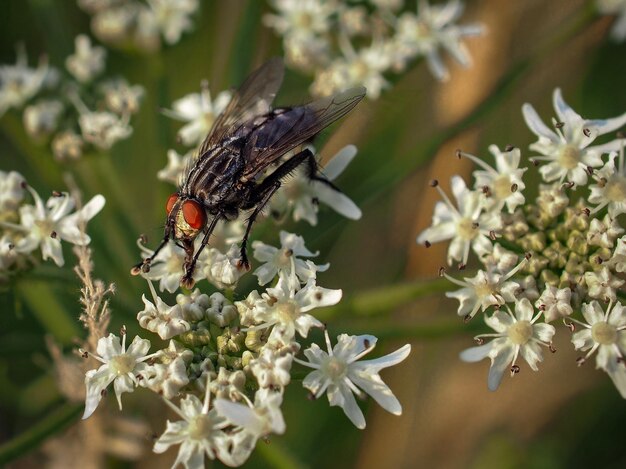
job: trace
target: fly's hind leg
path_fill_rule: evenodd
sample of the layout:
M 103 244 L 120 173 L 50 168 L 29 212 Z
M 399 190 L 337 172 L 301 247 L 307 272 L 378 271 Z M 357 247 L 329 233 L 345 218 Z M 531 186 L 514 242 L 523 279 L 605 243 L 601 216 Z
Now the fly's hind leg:
M 281 180 L 305 161 L 312 161 L 314 173 L 317 171 L 315 159 L 313 154 L 308 148 L 291 157 L 276 169 L 254 188 L 250 194 L 247 202 L 243 208 L 246 209 L 256 207 L 248 218 L 246 229 L 241 243 L 240 254 L 240 258 L 238 266 L 247 270 L 250 268 L 247 253 L 247 248 L 248 238 L 253 224 L 257 217 L 262 211 L 273 195 L 281 187 Z M 329 183 L 326 179 L 318 178 Z

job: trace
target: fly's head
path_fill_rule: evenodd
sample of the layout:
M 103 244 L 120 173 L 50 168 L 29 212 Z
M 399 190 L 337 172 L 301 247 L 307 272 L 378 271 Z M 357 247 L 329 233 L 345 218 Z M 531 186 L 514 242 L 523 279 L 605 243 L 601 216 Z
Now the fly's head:
M 166 204 L 167 220 L 167 228 L 171 232 L 174 239 L 181 242 L 184 246 L 189 247 L 193 250 L 193 241 L 205 227 L 207 222 L 207 217 L 206 212 L 201 202 L 196 199 L 181 195 L 177 193 L 173 193 L 168 199 Z

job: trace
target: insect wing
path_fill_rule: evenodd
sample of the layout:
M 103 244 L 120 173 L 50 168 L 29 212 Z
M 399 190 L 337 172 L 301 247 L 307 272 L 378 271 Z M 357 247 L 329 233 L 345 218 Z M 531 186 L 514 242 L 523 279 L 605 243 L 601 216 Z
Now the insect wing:
M 275 56 L 253 72 L 237 90 L 224 110 L 217 118 L 210 132 L 198 149 L 198 156 L 202 155 L 212 147 L 221 143 L 227 136 L 235 131 L 241 124 L 250 120 L 255 117 L 269 112 L 273 101 L 282 83 L 284 72 L 284 67 L 282 59 Z
M 326 127 L 352 110 L 361 100 L 365 95 L 366 91 L 364 87 L 356 87 L 323 99 L 318 100 L 301 107 L 297 107 L 289 110 L 263 125 L 257 132 L 244 151 L 248 161 L 244 175 L 245 179 L 252 179 L 280 157 L 297 146 L 310 139 Z

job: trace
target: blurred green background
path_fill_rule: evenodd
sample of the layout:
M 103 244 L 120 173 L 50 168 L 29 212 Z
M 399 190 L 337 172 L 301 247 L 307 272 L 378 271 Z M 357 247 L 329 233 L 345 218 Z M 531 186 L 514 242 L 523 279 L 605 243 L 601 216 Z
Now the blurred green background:
M 414 349 L 408 360 L 382 375 L 405 407 L 402 417 L 387 415 L 370 400 L 365 403 L 368 424 L 364 432 L 354 428 L 338 408 L 329 408 L 325 399 L 312 403 L 297 382 L 288 387 L 284 408 L 287 433 L 260 444 L 245 467 L 449 467 L 506 468 L 625 467 L 626 405 L 604 373 L 594 370 L 592 362 L 578 369 L 565 327 L 557 331 L 557 354 L 547 356 L 538 374 L 525 369 L 513 380 L 505 379 L 496 394 L 486 391 L 487 362 L 463 365 L 457 358 L 483 324 L 464 325 L 455 315 L 456 305 L 436 293 L 396 304 L 393 292 L 369 297 L 364 292 L 435 277 L 439 266 L 444 264 L 446 245 L 436 245 L 427 252 L 415 244 L 415 236 L 428 225 L 437 196 L 426 181 L 436 177 L 446 189 L 451 174 L 470 174 L 471 166 L 453 155 L 456 148 L 486 157 L 488 144 L 520 146 L 524 157 L 534 137 L 524 124 L 520 108 L 530 101 L 546 121 L 551 115 L 552 89 L 562 87 L 566 101 L 586 118 L 608 118 L 626 112 L 626 44 L 612 44 L 607 34 L 614 18 L 596 16 L 592 3 L 579 0 L 469 0 L 461 23 L 482 22 L 488 34 L 466 41 L 475 63 L 468 71 L 449 61 L 452 79 L 444 85 L 436 82 L 421 62 L 396 79 L 379 100 L 364 102 L 343 122 L 320 136 L 323 159 L 350 142 L 358 145 L 359 155 L 337 182 L 363 209 L 363 220 L 349 222 L 327 209 L 316 227 L 289 222 L 280 228 L 299 232 L 332 268 L 320 277 L 321 286 L 343 289 L 347 305 L 363 305 L 350 310 L 320 313 L 333 333 L 371 333 L 381 338 L 375 354 L 382 355 L 409 341 Z M 249 71 L 271 56 L 282 54 L 280 38 L 260 23 L 260 16 L 270 9 L 264 1 L 203 1 L 193 30 L 176 45 L 151 55 L 108 50 L 107 75 L 120 75 L 146 89 L 140 112 L 132 119 L 133 135 L 106 152 L 90 155 L 73 164 L 55 163 L 47 146 L 37 146 L 24 134 L 20 113 L 12 110 L 0 119 L 0 170 L 19 170 L 42 197 L 54 190 L 64 190 L 63 172 L 73 173 L 86 199 L 100 192 L 108 198 L 106 208 L 90 224 L 97 278 L 116 283 L 111 331 L 133 323 L 147 284 L 128 275 L 129 267 L 139 259 L 134 240 L 143 232 L 154 242 L 161 237 L 165 201 L 173 187 L 156 179 L 156 172 L 166 165 L 166 149 L 178 147 L 175 136 L 179 125 L 157 112 L 185 94 L 199 91 L 200 80 L 208 78 L 213 94 L 239 84 Z M 58 392 L 44 336 L 51 336 L 69 352 L 75 336 L 81 336 L 78 281 L 72 271 L 73 255 L 67 249 L 65 267 L 58 269 L 49 262 L 24 276 L 0 296 L 0 444 L 32 428 L 66 405 Z M 72 413 L 69 437 L 52 439 L 12 463 L 9 467 L 54 466 L 63 451 L 79 467 L 169 467 L 176 451 L 157 456 L 150 453 L 151 435 L 163 431 L 164 405 L 141 390 L 124 397 L 124 414 L 110 401 L 108 421 L 124 415 L 126 421 L 82 423 Z M 75 35 L 89 32 L 89 18 L 72 1 L 4 0 L 0 12 L 0 63 L 15 63 L 15 43 L 24 42 L 32 65 L 43 52 L 57 68 L 73 50 Z M 277 104 L 307 102 L 310 78 L 288 70 Z M 145 448 L 145 454 L 121 459 L 122 434 L 132 434 Z M 276 244 L 277 233 L 262 227 L 252 237 Z M 80 434 L 98 435 L 99 441 L 77 444 Z M 530 168 L 525 180 L 536 179 L 536 171 Z

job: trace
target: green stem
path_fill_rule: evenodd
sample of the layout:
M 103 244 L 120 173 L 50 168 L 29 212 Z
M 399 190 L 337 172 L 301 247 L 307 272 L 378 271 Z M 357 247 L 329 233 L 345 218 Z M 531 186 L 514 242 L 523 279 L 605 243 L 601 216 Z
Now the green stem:
M 278 469 L 303 469 L 307 467 L 307 465 L 297 459 L 294 454 L 288 451 L 282 444 L 278 443 L 275 439 L 271 439 L 268 443 L 261 442 L 257 445 L 256 450 L 261 457 L 267 462 L 269 466 Z
M 55 410 L 41 421 L 35 424 L 23 433 L 8 441 L 0 446 L 0 466 L 14 460 L 32 450 L 40 446 L 42 442 L 51 436 L 56 434 L 66 427 L 72 422 L 77 419 L 83 409 L 83 404 L 65 404 Z
M 356 294 L 343 299 L 338 305 L 322 309 L 316 316 L 323 321 L 338 316 L 360 316 L 364 317 L 380 315 L 388 313 L 399 307 L 419 298 L 423 298 L 430 295 L 452 290 L 457 288 L 445 278 L 437 278 L 428 280 L 420 280 L 407 283 L 390 285 L 376 289 Z

